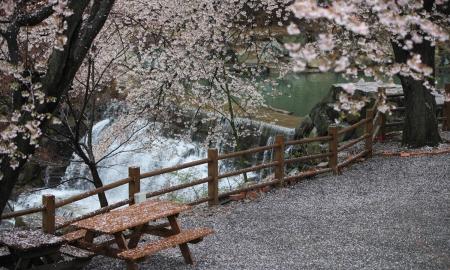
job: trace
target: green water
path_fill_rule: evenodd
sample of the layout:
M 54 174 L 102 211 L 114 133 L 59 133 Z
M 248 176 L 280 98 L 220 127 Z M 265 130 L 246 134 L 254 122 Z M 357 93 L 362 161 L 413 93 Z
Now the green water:
M 291 112 L 297 116 L 304 116 L 308 114 L 313 107 L 325 97 L 333 84 L 347 82 L 341 75 L 334 73 L 305 73 L 303 74 L 289 74 L 283 78 L 276 80 L 278 84 L 275 89 L 278 94 L 279 95 L 273 96 L 266 95 L 266 101 L 268 105 Z M 445 84 L 450 83 L 450 74 L 447 72 L 438 77 L 438 86 L 441 87 Z M 265 85 L 264 90 L 267 93 L 272 93 L 272 86 Z M 396 83 L 400 83 L 397 80 Z
M 281 79 L 277 80 L 278 85 L 276 87 L 275 91 L 279 94 L 275 96 L 266 96 L 266 102 L 273 107 L 289 111 L 298 116 L 306 116 L 316 104 L 325 97 L 333 84 L 346 81 L 339 74 L 333 73 L 308 73 L 306 74 L 290 74 Z M 265 89 L 266 93 L 270 93 L 272 86 L 266 86 Z

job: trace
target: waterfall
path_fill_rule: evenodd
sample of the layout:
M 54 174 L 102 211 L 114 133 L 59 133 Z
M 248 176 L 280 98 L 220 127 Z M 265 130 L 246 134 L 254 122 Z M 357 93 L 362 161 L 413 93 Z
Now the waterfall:
M 119 147 L 115 142 L 107 147 L 106 152 L 110 151 L 118 147 L 116 154 L 109 158 L 102 161 L 98 164 L 98 171 L 104 185 L 128 177 L 128 166 L 140 166 L 141 173 L 153 171 L 161 168 L 165 168 L 205 158 L 207 154 L 206 148 L 200 142 L 188 142 L 183 140 L 160 135 L 149 137 L 146 132 L 155 126 L 152 125 L 136 133 L 137 140 L 132 140 Z M 42 194 L 53 194 L 59 200 L 84 192 L 95 187 L 85 178 L 90 178 L 90 172 L 86 165 L 74 154 L 69 165 L 66 169 L 61 185 L 55 188 L 42 190 L 37 192 L 23 194 L 19 196 L 15 204 L 15 210 L 41 205 Z M 171 186 L 207 177 L 207 164 L 141 180 L 141 190 L 146 192 L 159 190 Z M 252 137 L 246 148 L 263 145 L 272 144 L 277 134 L 283 134 L 288 138 L 293 136 L 294 130 L 260 122 L 240 119 L 239 124 L 251 125 L 259 135 Z M 93 196 L 74 203 L 60 209 L 58 215 L 78 215 L 98 209 L 99 205 L 97 196 Z M 207 195 L 207 184 L 202 184 L 195 187 L 178 191 L 165 196 L 166 199 L 185 201 L 198 199 Z M 98 144 L 114 122 L 114 116 L 105 115 L 111 117 L 100 121 L 95 124 L 92 131 L 92 140 L 94 145 Z M 106 192 L 108 202 L 112 203 L 128 198 L 128 186 L 124 185 Z M 223 191 L 236 187 L 243 183 L 242 175 L 220 180 L 219 188 Z M 270 162 L 272 155 L 271 151 L 267 151 L 258 155 L 252 162 L 254 164 L 261 161 Z M 219 164 L 221 173 L 235 169 L 235 163 L 222 161 Z M 250 173 L 249 177 L 258 181 L 271 171 L 258 173 Z M 151 146 L 144 150 L 136 151 L 143 143 Z M 87 138 L 81 139 L 86 142 Z
M 151 138 L 145 137 L 145 131 L 138 135 L 139 139 L 125 144 L 118 149 L 116 155 L 99 163 L 99 173 L 104 185 L 128 177 L 128 166 L 140 166 L 141 173 L 153 171 L 157 169 L 170 167 L 180 164 L 206 158 L 207 151 L 201 144 L 194 142 L 186 142 L 182 140 L 160 136 L 155 136 Z M 86 165 L 74 154 L 62 180 L 63 184 L 56 188 L 43 190 L 38 192 L 24 194 L 19 197 L 15 205 L 16 210 L 41 205 L 41 195 L 46 194 L 54 194 L 59 200 L 85 191 L 94 188 L 92 184 L 82 178 L 90 178 L 90 173 Z M 141 191 L 156 191 L 171 186 L 207 177 L 207 164 L 141 180 Z M 207 194 L 207 185 L 203 184 L 195 187 L 174 192 L 167 196 L 170 199 L 181 201 L 191 200 L 203 197 Z M 73 212 L 77 215 L 97 209 L 99 205 L 97 196 L 93 196 L 72 204 L 65 209 L 62 214 L 68 214 Z M 105 119 L 95 124 L 93 128 L 93 144 L 98 143 L 112 123 L 112 119 Z M 124 185 L 106 192 L 109 204 L 128 198 L 128 186 Z M 221 181 L 219 188 L 224 189 L 230 189 L 238 184 L 238 178 Z M 148 143 L 152 146 L 144 151 L 135 151 L 143 142 Z M 114 149 L 117 145 L 111 144 L 106 151 Z
M 261 133 L 260 140 L 260 146 L 267 145 L 271 145 L 275 143 L 275 137 L 278 135 L 283 135 L 286 141 L 293 139 L 295 133 L 295 129 L 283 127 L 266 123 L 261 123 L 259 128 Z M 271 150 L 267 150 L 263 152 L 262 159 L 262 163 L 268 163 L 273 161 L 274 157 L 274 152 L 272 148 Z M 273 173 L 273 168 L 268 168 L 260 171 L 259 178 L 262 179 L 269 175 Z M 286 154 L 289 149 L 285 149 Z
M 246 118 L 236 118 L 235 121 L 237 127 L 241 129 L 245 129 L 253 131 L 249 135 L 243 136 L 240 138 L 243 149 L 249 149 L 253 147 L 265 146 L 273 144 L 277 135 L 283 135 L 287 141 L 293 138 L 295 133 L 295 129 L 280 126 L 260 121 L 251 120 Z M 268 163 L 272 161 L 273 157 L 273 150 L 267 150 L 244 158 L 247 166 L 251 166 L 263 163 Z M 250 180 L 258 182 L 262 180 L 268 175 L 272 173 L 273 169 L 271 168 L 267 168 L 256 172 L 248 173 L 248 177 Z M 222 129 L 225 134 L 232 134 L 231 127 L 227 121 L 221 122 Z M 229 152 L 237 150 L 228 146 L 227 151 Z M 228 164 L 234 164 L 230 160 Z M 241 164 L 234 162 L 236 166 Z
M 275 141 L 275 137 L 278 135 L 283 135 L 286 140 L 292 140 L 295 134 L 295 129 L 280 126 L 259 121 L 256 121 L 244 118 L 236 118 L 236 125 L 239 127 L 244 127 L 249 130 L 253 130 L 254 133 L 241 139 L 245 149 L 248 149 L 254 147 L 272 145 Z M 254 155 L 246 160 L 249 165 L 255 165 L 263 163 L 268 163 L 272 161 L 274 157 L 273 155 L 274 151 L 272 150 L 268 150 Z M 249 179 L 258 182 L 262 180 L 273 172 L 273 168 L 267 168 L 253 173 L 249 173 Z M 226 123 L 222 123 L 225 128 L 225 132 L 231 133 L 231 127 Z M 234 151 L 237 149 L 231 149 L 228 151 Z

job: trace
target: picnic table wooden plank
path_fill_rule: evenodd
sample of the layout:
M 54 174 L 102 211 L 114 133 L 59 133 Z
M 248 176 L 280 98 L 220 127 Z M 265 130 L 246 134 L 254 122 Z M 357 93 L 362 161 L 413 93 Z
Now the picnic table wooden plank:
M 187 243 L 198 243 L 206 235 L 213 233 L 211 229 L 204 228 L 192 229 L 185 231 L 181 229 L 176 219 L 179 213 L 193 208 L 187 205 L 166 201 L 150 200 L 89 218 L 72 223 L 77 229 L 86 231 L 84 238 L 80 239 L 78 233 L 72 237 L 79 239 L 75 244 L 84 249 L 90 250 L 95 253 L 126 260 L 127 264 L 127 269 L 139 269 L 135 261 L 160 250 L 173 246 L 178 245 L 184 258 L 186 263 L 193 264 L 193 260 L 190 253 Z M 141 238 L 142 234 L 150 234 L 165 237 L 156 242 L 138 246 Z M 94 240 L 106 235 L 114 237 L 108 241 L 99 242 Z M 157 219 L 167 218 L 169 222 L 157 224 L 149 224 L 149 222 L 159 220 Z M 117 254 L 122 254 L 121 258 Z M 129 242 L 125 240 L 129 238 Z
M 95 254 L 89 251 L 75 247 L 70 245 L 65 244 L 61 246 L 60 251 L 61 253 L 70 257 L 77 258 L 88 259 L 92 258 Z
M 4 245 L 11 249 L 23 252 L 36 249 L 41 249 L 45 248 L 58 247 L 62 245 L 65 241 L 63 238 L 49 234 L 46 234 L 40 231 L 36 230 L 16 230 L 6 230 L 0 232 L 0 245 Z
M 126 260 L 130 260 L 135 261 L 145 257 L 153 254 L 157 252 L 180 244 L 187 243 L 194 240 L 198 239 L 213 233 L 214 231 L 208 228 L 195 228 L 193 229 L 187 229 L 182 231 L 178 234 L 152 242 L 137 247 L 133 249 L 126 250 L 118 254 L 118 257 Z
M 63 235 L 61 237 L 65 239 L 68 243 L 71 243 L 79 240 L 84 238 L 86 234 L 86 230 L 82 229 L 81 230 L 77 230 Z
M 145 224 L 151 221 L 179 214 L 181 212 L 191 209 L 191 206 L 181 204 L 167 201 L 148 200 L 144 202 L 96 216 L 76 222 L 73 225 L 81 229 L 85 229 L 89 231 L 106 234 L 114 234 L 123 231 L 127 229 L 136 227 L 142 224 Z
M 65 242 L 64 238 L 44 233 L 40 230 L 18 229 L 17 228 L 13 230 L 0 231 L 0 246 L 6 246 L 10 255 L 2 256 L 0 259 L 1 264 L 11 268 L 12 269 L 30 269 L 45 270 L 49 269 L 62 270 L 76 269 L 65 261 L 60 252 L 60 248 Z

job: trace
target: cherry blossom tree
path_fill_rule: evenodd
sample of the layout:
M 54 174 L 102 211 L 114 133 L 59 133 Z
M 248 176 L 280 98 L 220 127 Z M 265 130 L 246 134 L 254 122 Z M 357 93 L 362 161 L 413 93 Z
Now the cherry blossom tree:
M 288 70 L 280 60 L 271 42 L 275 40 L 275 35 L 267 25 L 276 21 L 282 25 L 289 19 L 285 12 L 288 1 L 280 0 L 255 1 L 251 0 L 231 1 L 217 1 L 197 0 L 195 1 L 156 1 L 149 7 L 138 1 L 127 2 L 129 9 L 117 11 L 116 24 L 125 25 L 122 29 L 122 37 L 128 37 L 130 43 L 134 43 L 134 58 L 131 54 L 122 67 L 127 70 L 128 78 L 124 82 L 127 99 L 139 111 L 146 110 L 153 114 L 157 114 L 162 119 L 171 119 L 181 122 L 191 127 L 193 133 L 197 128 L 192 124 L 197 120 L 194 116 L 191 122 L 185 120 L 185 116 L 197 111 L 208 112 L 208 116 L 203 118 L 203 122 L 214 121 L 221 118 L 230 124 L 234 138 L 246 136 L 249 130 L 243 128 L 239 128 L 235 121 L 238 116 L 250 118 L 261 112 L 260 108 L 265 105 L 261 91 L 257 87 L 257 79 L 267 65 L 274 65 L 283 72 Z M 214 142 L 221 141 L 225 132 L 223 125 L 211 125 L 208 141 Z M 239 144 L 239 140 L 235 140 L 234 144 Z
M 403 87 L 406 105 L 406 117 L 403 129 L 403 144 L 415 147 L 427 145 L 434 146 L 440 142 L 436 114 L 435 89 L 435 48 L 437 42 L 445 42 L 449 40 L 450 4 L 449 0 L 371 0 L 367 1 L 356 0 L 321 1 L 309 0 L 297 0 L 290 8 L 298 19 L 288 27 L 288 31 L 294 35 L 301 34 L 303 23 L 314 23 L 320 31 L 316 35 L 315 41 L 304 44 L 293 43 L 287 45 L 296 64 L 296 70 L 304 70 L 312 60 L 318 61 L 320 71 L 329 71 L 342 72 L 347 75 L 357 77 L 360 71 L 366 76 L 379 80 L 398 76 Z M 389 107 L 383 102 L 379 109 L 385 112 Z
M 204 111 L 202 122 L 224 118 L 231 126 L 237 143 L 239 137 L 248 133 L 247 129 L 236 126 L 236 115 L 251 117 L 263 103 L 263 98 L 256 86 L 255 75 L 260 73 L 265 63 L 278 63 L 278 53 L 270 43 L 275 36 L 267 26 L 275 22 L 281 27 L 288 19 L 286 7 L 290 1 L 283 0 L 169 1 L 122 1 L 113 9 L 114 0 L 47 0 L 25 1 L 2 0 L 0 9 L 2 64 L 1 70 L 2 82 L 9 82 L 1 86 L 5 108 L 2 112 L 1 143 L 1 177 L 5 184 L 0 189 L 0 210 L 4 207 L 22 167 L 34 152 L 42 133 L 47 130 L 48 123 L 61 122 L 54 117 L 55 110 L 63 103 L 68 107 L 72 96 L 83 96 L 83 87 L 73 80 L 76 75 L 82 76 L 89 72 L 85 57 L 88 53 L 96 55 L 96 65 L 103 68 L 109 65 L 108 56 L 126 47 L 126 51 L 102 77 L 106 80 L 114 78 L 126 97 L 128 113 L 116 122 L 117 126 L 133 127 L 131 119 L 145 113 L 157 121 L 164 123 L 170 121 L 183 123 L 191 128 L 191 132 L 197 132 L 193 121 L 186 121 L 186 113 Z M 212 125 L 209 131 L 209 141 L 216 144 L 224 133 L 219 125 Z M 245 58 L 257 59 L 249 65 Z M 96 38 L 102 28 L 102 34 Z M 75 141 L 80 137 L 74 136 Z
M 261 108 L 265 106 L 263 96 L 258 85 L 258 79 L 268 66 L 275 67 L 282 74 L 292 69 L 282 60 L 282 52 L 272 44 L 278 43 L 272 25 L 284 29 L 289 17 L 288 5 L 292 1 L 280 0 L 269 0 L 211 1 L 207 0 L 185 1 L 168 1 L 154 0 L 151 5 L 137 1 L 127 1 L 127 9 L 116 9 L 110 19 L 111 25 L 120 25 L 121 38 L 113 43 L 124 42 L 130 44 L 133 49 L 118 67 L 117 73 L 125 74 L 118 83 L 126 94 L 130 110 L 135 113 L 147 113 L 162 123 L 173 122 L 188 129 L 184 134 L 185 138 L 192 135 L 209 123 L 206 141 L 207 145 L 231 144 L 236 151 L 243 148 L 243 139 L 257 131 L 242 123 L 241 118 L 252 119 L 262 114 Z
M 2 0 L 0 8 L 0 46 L 1 51 L 0 62 L 0 74 L 2 81 L 2 101 L 4 105 L 2 109 L 0 152 L 1 182 L 0 189 L 0 212 L 2 212 L 17 180 L 21 169 L 33 153 L 38 145 L 42 131 L 52 119 L 52 115 L 71 86 L 73 79 L 97 35 L 103 26 L 114 4 L 114 0 L 72 0 L 24 1 Z

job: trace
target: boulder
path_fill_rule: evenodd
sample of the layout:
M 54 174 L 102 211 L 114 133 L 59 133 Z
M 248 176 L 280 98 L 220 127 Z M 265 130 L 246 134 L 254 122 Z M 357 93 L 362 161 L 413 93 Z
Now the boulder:
M 337 100 L 340 92 L 345 91 L 344 88 L 347 84 L 342 83 L 338 84 L 334 84 L 330 89 L 329 93 L 318 103 L 312 108 L 309 114 L 305 119 L 306 122 L 301 122 L 295 133 L 295 138 L 299 139 L 302 138 L 309 137 L 313 128 L 315 128 L 318 136 L 325 136 L 328 132 L 328 128 L 331 124 L 335 123 L 339 116 L 338 112 L 334 110 L 332 106 Z M 354 96 L 359 97 L 367 97 L 372 102 L 369 102 L 369 106 L 373 106 L 373 101 L 378 97 L 378 88 L 382 87 L 385 88 L 388 95 L 401 94 L 403 91 L 401 85 L 388 83 L 367 82 L 359 81 L 361 82 L 353 83 L 355 90 Z M 345 122 L 341 123 L 344 126 L 353 124 L 365 117 L 365 107 L 358 116 L 348 116 Z M 346 135 L 344 139 L 349 139 L 355 135 L 354 133 Z

